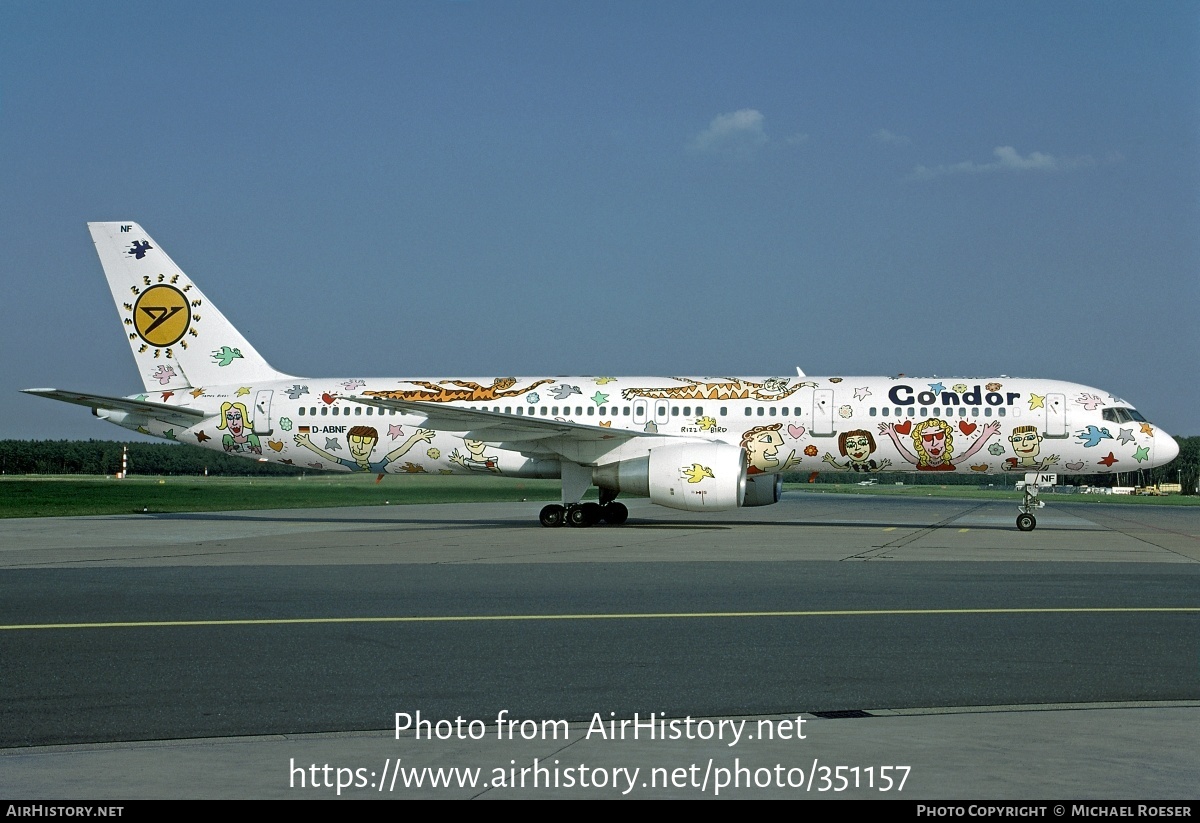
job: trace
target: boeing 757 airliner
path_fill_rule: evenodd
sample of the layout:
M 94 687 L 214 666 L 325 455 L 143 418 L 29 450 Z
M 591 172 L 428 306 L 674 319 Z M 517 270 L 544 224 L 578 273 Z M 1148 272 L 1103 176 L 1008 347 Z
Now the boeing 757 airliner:
M 773 504 L 780 499 L 783 472 L 832 472 L 865 479 L 880 471 L 1020 476 L 1028 480 L 1016 523 L 1023 532 L 1035 528 L 1039 484 L 1046 476 L 1112 473 L 1165 465 L 1179 453 L 1176 441 L 1127 402 L 1100 389 L 1054 380 L 995 377 L 934 378 L 890 377 L 625 377 L 605 376 L 438 379 L 292 376 L 274 370 L 137 223 L 88 224 L 143 382 L 142 392 L 116 397 L 32 388 L 29 393 L 90 407 L 96 416 L 135 431 L 255 459 L 336 472 L 470 474 L 561 479 L 562 500 L 540 510 L 543 526 L 621 524 L 629 515 L 618 494 L 647 497 L 656 504 L 687 511 L 716 511 Z M 599 502 L 580 502 L 592 485 L 599 489 Z

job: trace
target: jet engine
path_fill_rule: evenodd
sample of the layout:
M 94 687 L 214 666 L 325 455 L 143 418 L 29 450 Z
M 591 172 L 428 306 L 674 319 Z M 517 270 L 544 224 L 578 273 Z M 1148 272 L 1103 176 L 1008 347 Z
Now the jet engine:
M 741 506 L 750 507 L 771 505 L 778 502 L 781 498 L 783 482 L 781 473 L 748 476 L 746 480 L 746 487 Z
M 649 450 L 648 456 L 600 466 L 593 469 L 593 482 L 598 488 L 649 498 L 658 505 L 690 511 L 716 511 L 732 509 L 742 505 L 747 486 L 745 452 L 741 447 L 725 443 L 700 443 L 693 442 L 667 445 Z

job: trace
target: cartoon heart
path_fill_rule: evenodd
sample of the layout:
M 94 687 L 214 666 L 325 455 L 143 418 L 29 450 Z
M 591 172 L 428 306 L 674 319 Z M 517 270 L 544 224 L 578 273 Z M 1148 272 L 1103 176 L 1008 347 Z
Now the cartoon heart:
M 1066 463 L 1065 467 L 1073 471 L 1077 471 L 1083 468 L 1085 464 L 1083 461 L 1072 463 Z
M 898 434 L 907 435 L 910 433 L 912 426 L 912 421 L 907 419 L 904 423 L 895 425 L 894 428 Z
M 986 472 L 989 468 L 988 464 L 981 464 L 977 465 L 971 465 L 970 467 L 972 471 L 981 472 Z
M 321 397 L 322 401 L 328 404 L 332 404 L 336 401 L 336 396 L 328 393 L 323 393 Z
M 282 441 L 268 440 L 268 447 L 277 452 L 282 451 L 284 444 Z
M 965 435 L 971 435 L 977 428 L 977 424 L 960 421 L 958 425 L 961 432 Z
M 789 424 L 788 429 L 789 435 L 794 439 L 799 439 L 804 435 L 806 431 L 805 427 Z

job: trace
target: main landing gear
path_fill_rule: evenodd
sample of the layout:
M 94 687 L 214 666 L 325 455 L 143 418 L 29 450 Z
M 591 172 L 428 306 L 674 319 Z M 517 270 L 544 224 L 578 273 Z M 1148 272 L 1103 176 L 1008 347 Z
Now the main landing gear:
M 1016 520 L 1016 525 L 1019 531 L 1027 532 L 1036 529 L 1036 519 L 1033 512 L 1045 505 L 1039 498 L 1040 489 L 1037 483 L 1026 482 L 1023 491 L 1023 499 L 1019 509 L 1020 513 Z
M 620 525 L 626 522 L 628 515 L 628 508 L 621 503 L 613 501 L 603 505 L 593 502 L 578 503 L 567 506 L 553 504 L 545 506 L 540 513 L 540 523 L 546 527 L 555 527 L 566 525 L 580 527 L 596 525 L 602 522 L 614 525 Z

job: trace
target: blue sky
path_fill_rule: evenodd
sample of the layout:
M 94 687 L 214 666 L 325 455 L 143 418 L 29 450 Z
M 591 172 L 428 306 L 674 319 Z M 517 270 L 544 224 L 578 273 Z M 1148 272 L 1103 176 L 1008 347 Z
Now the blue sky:
M 5 249 L 0 322 L 0 438 L 119 438 L 126 434 L 78 409 L 17 393 L 40 385 L 123 395 L 141 387 L 84 223 L 90 220 L 138 221 L 278 369 L 302 375 L 794 374 L 1019 375 L 1075 380 L 1125 397 L 1173 434 L 1200 434 L 1200 323 L 1200 3 L 717 2 L 59 3 L 10 0 L 0 5 L 0 222 Z

